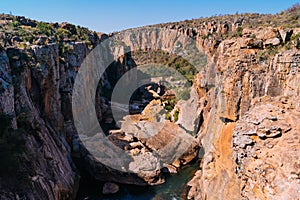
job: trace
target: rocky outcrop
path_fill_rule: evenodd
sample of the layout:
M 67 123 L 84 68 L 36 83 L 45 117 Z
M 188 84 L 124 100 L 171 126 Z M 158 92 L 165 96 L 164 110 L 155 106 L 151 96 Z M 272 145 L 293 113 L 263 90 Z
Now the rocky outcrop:
M 237 174 L 241 182 L 241 196 L 245 199 L 298 199 L 300 188 L 299 180 L 300 176 L 299 161 L 300 154 L 299 135 L 299 126 L 298 121 L 300 113 L 299 106 L 299 98 L 295 97 L 277 97 L 275 98 L 265 97 L 256 99 L 251 104 L 251 108 L 237 123 L 233 131 L 233 154 L 237 164 Z

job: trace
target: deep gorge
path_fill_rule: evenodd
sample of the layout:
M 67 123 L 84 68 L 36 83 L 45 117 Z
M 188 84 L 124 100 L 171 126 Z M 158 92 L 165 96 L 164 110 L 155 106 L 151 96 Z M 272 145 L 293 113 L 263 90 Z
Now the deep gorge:
M 191 177 L 184 192 L 186 199 L 221 199 L 225 197 L 232 199 L 281 199 L 285 197 L 296 199 L 300 196 L 299 172 L 299 126 L 300 106 L 299 102 L 300 84 L 299 20 L 286 22 L 290 16 L 299 16 L 299 9 L 287 11 L 274 15 L 242 14 L 223 16 L 149 26 L 127 30 L 109 35 L 97 33 L 68 23 L 56 24 L 46 23 L 9 15 L 1 15 L 0 54 L 0 101 L 1 133 L 0 144 L 16 144 L 4 147 L 0 155 L 1 163 L 8 163 L 12 170 L 5 167 L 1 168 L 0 181 L 0 199 L 75 199 L 81 180 L 88 180 L 98 186 L 101 194 L 101 184 L 108 182 L 119 184 L 122 193 L 126 187 L 147 187 L 163 183 L 166 177 L 160 168 L 149 174 L 137 174 L 118 171 L 96 161 L 82 144 L 75 128 L 72 114 L 72 93 L 77 74 L 86 57 L 100 44 L 108 45 L 101 58 L 114 61 L 99 81 L 94 106 L 97 113 L 97 119 L 106 129 L 110 139 L 117 146 L 134 154 L 142 154 L 145 149 L 151 150 L 162 148 L 173 136 L 173 130 L 177 129 L 184 130 L 194 136 L 194 141 L 187 153 L 175 162 L 163 167 L 169 171 L 181 169 Z M 150 90 L 155 92 L 147 95 L 151 98 L 144 106 L 145 115 L 139 114 L 141 110 L 126 118 L 124 127 L 115 127 L 110 106 L 109 94 L 119 78 L 139 65 L 154 61 L 182 71 L 190 83 L 187 101 L 174 101 L 168 112 L 168 117 L 156 118 L 154 122 L 148 119 L 156 115 L 148 110 L 167 110 L 162 100 L 164 93 L 155 99 L 153 95 L 157 92 L 157 86 L 151 84 Z M 129 135 L 133 123 L 142 126 L 150 122 L 155 123 L 164 123 L 165 130 L 152 140 L 142 139 L 135 135 Z M 199 157 L 201 158 L 197 171 L 193 176 L 186 166 Z M 114 38 L 115 43 L 111 44 L 104 43 L 110 38 Z M 270 18 L 277 18 L 272 25 L 267 22 Z M 171 180 L 181 176 L 180 171 L 178 175 L 172 175 Z M 166 188 L 168 183 L 155 188 Z M 122 56 L 114 55 L 128 52 Z M 22 31 L 25 25 L 28 31 Z M 139 142 L 139 146 L 131 147 Z M 93 177 L 93 181 L 86 177 Z M 181 179 L 186 182 L 185 176 Z

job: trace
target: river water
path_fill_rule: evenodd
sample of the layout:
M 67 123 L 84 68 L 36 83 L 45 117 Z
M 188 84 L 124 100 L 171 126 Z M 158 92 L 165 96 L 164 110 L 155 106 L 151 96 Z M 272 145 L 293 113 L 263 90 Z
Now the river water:
M 79 189 L 76 200 L 179 200 L 186 199 L 186 195 L 188 190 L 186 183 L 191 180 L 194 174 L 199 167 L 199 162 L 195 162 L 183 167 L 178 174 L 168 175 L 166 178 L 166 183 L 156 186 L 146 186 L 148 187 L 129 185 L 120 185 L 120 190 L 118 193 L 111 195 L 102 195 L 102 189 L 103 183 L 94 181 L 90 178 L 85 177 L 81 180 Z

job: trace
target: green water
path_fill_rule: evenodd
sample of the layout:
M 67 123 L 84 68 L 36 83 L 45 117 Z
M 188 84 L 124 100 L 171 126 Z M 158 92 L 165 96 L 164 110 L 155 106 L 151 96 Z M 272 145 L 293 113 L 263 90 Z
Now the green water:
M 102 189 L 103 183 L 94 181 L 90 179 L 86 178 L 82 179 L 80 183 L 80 187 L 77 196 L 76 200 L 177 200 L 186 199 L 186 196 L 188 189 L 185 184 L 190 180 L 191 180 L 194 174 L 199 167 L 199 163 L 195 162 L 187 166 L 184 166 L 178 174 L 170 175 L 166 178 L 166 183 L 156 186 L 150 186 L 146 187 L 129 185 L 120 185 L 120 190 L 118 193 L 111 195 L 102 195 Z

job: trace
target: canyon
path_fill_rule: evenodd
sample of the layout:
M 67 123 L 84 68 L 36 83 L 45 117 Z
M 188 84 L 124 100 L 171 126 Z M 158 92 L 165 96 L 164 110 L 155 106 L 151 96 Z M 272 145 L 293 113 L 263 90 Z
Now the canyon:
M 300 7 L 274 15 L 246 14 L 229 15 L 148 26 L 126 30 L 110 34 L 98 33 L 67 23 L 56 24 L 46 23 L 9 15 L 1 15 L 0 52 L 0 82 L 1 152 L 0 157 L 2 166 L 0 172 L 0 199 L 75 199 L 83 170 L 99 181 L 118 184 L 131 184 L 143 186 L 162 184 L 165 180 L 164 171 L 177 173 L 183 165 L 188 165 L 192 160 L 200 159 L 200 165 L 194 176 L 188 183 L 187 199 L 300 199 L 300 142 L 298 121 L 300 114 L 299 94 L 300 90 L 300 26 L 299 21 Z M 133 155 L 146 155 L 150 152 L 162 150 L 172 138 L 176 138 L 176 129 L 191 134 L 193 141 L 191 146 L 171 163 L 163 163 L 164 167 L 156 167 L 149 173 L 143 174 L 119 171 L 103 164 L 93 157 L 85 146 L 91 145 L 94 149 L 101 148 L 93 139 L 82 142 L 84 138 L 78 135 L 72 110 L 73 87 L 81 67 L 85 60 L 100 45 L 105 46 L 101 52 L 101 59 L 112 62 L 100 78 L 97 90 L 93 94 L 97 119 L 102 126 L 107 126 L 107 138 L 117 146 Z M 193 66 L 185 75 L 190 81 L 188 98 L 176 102 L 171 109 L 168 118 L 161 114 L 157 117 L 156 113 L 166 112 L 164 97 L 170 102 L 167 92 L 154 97 L 158 92 L 156 85 L 150 85 L 146 92 L 152 91 L 148 102 L 141 113 L 125 116 L 122 126 L 115 128 L 110 101 L 107 96 L 123 75 L 149 61 L 166 64 L 163 58 L 172 56 L 182 58 L 179 68 L 188 63 Z M 156 136 L 144 139 L 142 134 L 151 134 L 159 126 L 164 126 Z M 144 52 L 155 55 L 155 62 L 152 57 L 145 58 Z M 78 107 L 79 115 L 87 111 Z M 174 59 L 170 66 L 176 65 L 178 60 Z M 88 80 L 93 77 L 83 77 Z

